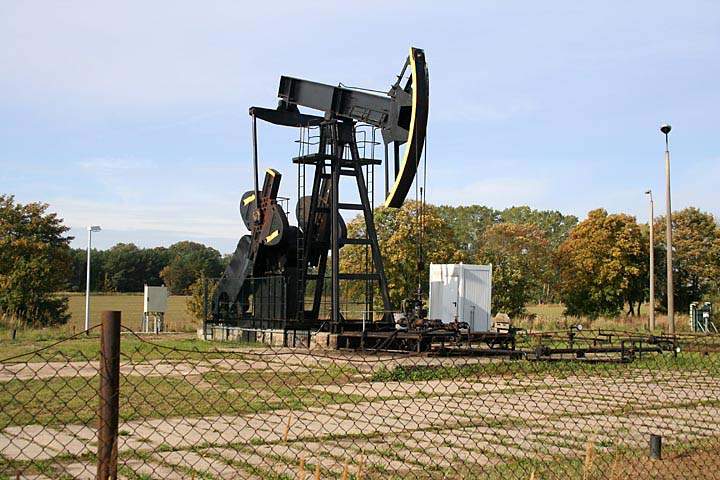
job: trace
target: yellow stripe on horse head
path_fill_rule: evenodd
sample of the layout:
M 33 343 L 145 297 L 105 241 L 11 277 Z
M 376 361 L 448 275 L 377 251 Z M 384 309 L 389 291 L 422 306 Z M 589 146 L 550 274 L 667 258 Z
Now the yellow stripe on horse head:
M 266 243 L 268 243 L 272 241 L 274 239 L 279 236 L 279 230 L 276 230 L 273 232 L 265 238 Z

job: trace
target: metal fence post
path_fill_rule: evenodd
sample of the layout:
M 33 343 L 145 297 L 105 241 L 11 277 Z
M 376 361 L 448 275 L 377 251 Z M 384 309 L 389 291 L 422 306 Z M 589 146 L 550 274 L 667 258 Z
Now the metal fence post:
M 655 434 L 650 434 L 650 453 L 649 455 L 651 459 L 656 459 L 658 460 L 662 458 L 661 452 L 662 448 L 662 436 Z
M 102 311 L 101 316 L 100 357 L 99 373 L 100 377 L 98 418 L 99 416 L 98 437 L 98 457 L 97 480 L 117 479 L 118 426 L 119 414 L 119 389 L 120 337 L 121 311 Z
M 208 291 L 209 283 L 208 278 L 203 276 L 203 340 L 207 340 L 207 334 L 208 312 Z

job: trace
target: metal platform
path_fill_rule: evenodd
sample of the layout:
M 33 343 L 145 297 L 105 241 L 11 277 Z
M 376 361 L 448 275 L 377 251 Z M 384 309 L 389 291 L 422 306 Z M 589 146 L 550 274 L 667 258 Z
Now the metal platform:
M 449 330 L 388 330 L 386 331 L 343 331 L 338 336 L 338 348 L 357 350 L 392 351 L 449 353 L 464 351 L 465 353 L 482 354 L 481 350 L 487 351 L 489 355 L 495 355 L 489 350 L 498 351 L 514 351 L 516 343 L 514 333 L 488 332 L 477 332 L 465 333 Z

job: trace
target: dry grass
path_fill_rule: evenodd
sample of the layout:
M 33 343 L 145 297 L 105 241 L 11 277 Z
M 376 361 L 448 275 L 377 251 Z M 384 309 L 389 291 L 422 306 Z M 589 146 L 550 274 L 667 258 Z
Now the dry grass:
M 91 325 L 100 324 L 100 312 L 104 310 L 117 310 L 122 311 L 123 323 L 133 328 L 139 328 L 143 309 L 143 293 L 135 294 L 92 294 L 91 299 Z M 170 296 L 168 300 L 168 310 L 165 315 L 166 327 L 167 331 L 194 331 L 200 324 L 186 311 L 187 296 Z M 85 298 L 84 294 L 69 294 L 69 311 L 71 318 L 67 325 L 71 331 L 73 327 L 80 332 L 84 327 Z
M 718 441 L 714 439 L 696 448 L 689 448 L 685 451 L 664 451 L 662 460 L 653 460 L 644 454 L 629 456 L 616 455 L 612 462 L 609 472 L 602 468 L 608 466 L 604 462 L 594 468 L 593 475 L 587 478 L 594 479 L 608 478 L 608 473 L 610 479 L 647 478 L 658 480 L 692 479 L 709 478 L 720 478 L 720 458 L 717 454 Z
M 134 330 L 140 329 L 143 306 L 143 293 L 135 293 L 131 294 L 91 294 L 91 315 L 90 320 L 91 326 L 98 325 L 100 321 L 100 312 L 104 310 L 116 310 L 122 312 L 123 325 Z M 17 335 L 18 340 L 46 340 L 65 337 L 84 330 L 85 301 L 85 295 L 80 293 L 63 293 L 69 297 L 69 313 L 71 317 L 67 324 L 60 326 L 46 328 L 24 329 L 18 330 Z M 165 315 L 166 325 L 166 331 L 181 332 L 194 332 L 200 326 L 200 322 L 187 313 L 186 304 L 188 297 L 184 296 L 171 296 L 168 300 L 168 310 Z M 0 341 L 8 338 L 11 334 L 7 327 L 0 326 Z
M 534 330 L 562 330 L 579 323 L 587 328 L 600 329 L 611 329 L 642 330 L 646 329 L 648 324 L 647 305 L 643 304 L 641 312 L 646 312 L 639 316 L 622 316 L 615 318 L 602 318 L 594 319 L 570 317 L 564 315 L 564 306 L 560 304 L 539 304 L 526 306 L 529 317 L 524 319 L 519 319 L 513 322 L 518 326 Z M 675 314 L 676 331 L 681 332 L 689 331 L 689 318 L 687 314 Z M 667 331 L 667 316 L 656 314 L 656 332 Z
M 534 315 L 533 319 L 518 319 L 513 321 L 515 325 L 533 330 L 563 330 L 572 325 L 579 323 L 588 328 L 610 328 L 633 330 L 644 330 L 648 322 L 647 314 L 637 317 L 601 318 L 593 320 L 583 318 L 565 317 L 563 304 L 543 304 L 541 305 L 529 305 L 527 309 L 528 315 Z M 104 310 L 118 310 L 122 312 L 123 323 L 134 330 L 140 327 L 143 301 L 142 293 L 120 294 L 98 294 L 91 295 L 91 325 L 100 324 L 100 312 Z M 70 320 L 65 326 L 23 332 L 19 332 L 20 338 L 38 337 L 47 338 L 55 338 L 82 331 L 84 327 L 85 297 L 83 293 L 68 293 L 69 305 Z M 186 310 L 187 296 L 170 296 L 168 303 L 168 310 L 166 314 L 166 330 L 177 332 L 193 332 L 200 326 L 200 322 L 192 317 Z M 688 315 L 676 315 L 676 327 L 679 332 L 689 331 Z M 667 317 L 660 315 L 656 315 L 658 331 L 667 330 Z M 0 338 L 6 337 L 10 333 L 2 332 Z M 647 305 L 643 305 L 642 311 L 647 312 Z

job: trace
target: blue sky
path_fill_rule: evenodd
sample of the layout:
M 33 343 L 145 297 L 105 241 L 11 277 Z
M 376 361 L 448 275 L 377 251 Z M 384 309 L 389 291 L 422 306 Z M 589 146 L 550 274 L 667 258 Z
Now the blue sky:
M 424 48 L 430 69 L 431 99 L 428 150 L 428 201 L 447 204 L 482 204 L 498 208 L 524 204 L 583 216 L 593 207 L 627 212 L 647 221 L 645 188 L 657 192 L 657 210 L 663 210 L 663 142 L 657 127 L 664 121 L 672 122 L 673 207 L 693 205 L 720 216 L 720 151 L 716 122 L 720 107 L 720 3 L 707 1 L 523 2 L 496 1 L 456 2 L 318 2 L 305 0 L 292 2 L 57 2 L 5 1 L 0 4 L 0 192 L 14 194 L 20 202 L 45 201 L 72 227 L 76 246 L 85 246 L 84 224 L 99 223 L 105 230 L 94 238 L 101 249 L 123 240 L 143 246 L 167 245 L 183 239 L 198 240 L 229 253 L 245 230 L 237 212 L 238 197 L 251 186 L 249 105 L 275 106 L 278 80 L 282 73 L 325 82 L 388 89 L 411 45 Z M 273 167 L 285 174 L 281 195 L 295 197 L 295 171 L 289 160 L 296 153 L 295 130 L 263 125 L 260 129 L 261 168 Z

